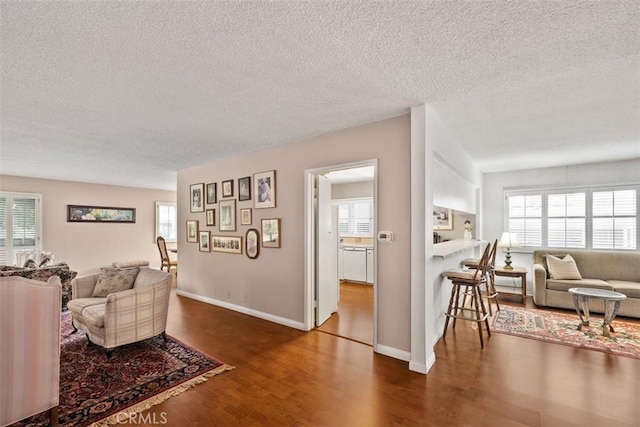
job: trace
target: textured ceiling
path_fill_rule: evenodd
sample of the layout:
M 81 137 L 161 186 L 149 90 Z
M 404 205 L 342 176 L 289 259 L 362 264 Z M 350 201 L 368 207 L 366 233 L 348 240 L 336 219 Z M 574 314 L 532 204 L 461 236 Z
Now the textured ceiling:
M 133 2 L 12 2 L 1 0 L 0 173 L 5 174 L 167 189 L 175 189 L 176 170 L 205 162 L 407 113 L 412 105 L 431 104 L 449 130 L 484 172 L 634 158 L 640 158 L 640 1 L 562 1 L 558 2 L 456 1 L 369 1 Z

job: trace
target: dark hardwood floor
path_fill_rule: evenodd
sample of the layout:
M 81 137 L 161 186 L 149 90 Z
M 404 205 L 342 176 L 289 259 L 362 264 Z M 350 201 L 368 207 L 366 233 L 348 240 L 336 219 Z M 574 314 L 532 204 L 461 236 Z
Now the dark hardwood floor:
M 160 420 L 171 426 L 377 426 L 400 425 L 466 426 L 476 425 L 497 426 L 638 426 L 640 421 L 640 361 L 597 352 L 494 333 L 480 350 L 476 332 L 462 322 L 436 345 L 436 362 L 427 376 L 409 371 L 407 363 L 373 353 L 370 346 L 318 331 L 303 332 L 176 295 L 174 290 L 170 307 L 169 334 L 200 350 L 236 367 L 152 408 L 136 420 Z

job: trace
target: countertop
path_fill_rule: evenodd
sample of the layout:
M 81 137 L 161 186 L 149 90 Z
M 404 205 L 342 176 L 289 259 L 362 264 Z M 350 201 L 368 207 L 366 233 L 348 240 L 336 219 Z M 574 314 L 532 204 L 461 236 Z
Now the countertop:
M 373 245 L 361 244 L 339 244 L 339 247 L 344 249 L 349 248 L 356 248 L 373 249 Z
M 435 244 L 434 245 L 434 252 L 433 257 L 439 257 L 444 258 L 467 249 L 474 248 L 484 243 L 484 241 L 478 240 L 469 240 L 457 239 Z

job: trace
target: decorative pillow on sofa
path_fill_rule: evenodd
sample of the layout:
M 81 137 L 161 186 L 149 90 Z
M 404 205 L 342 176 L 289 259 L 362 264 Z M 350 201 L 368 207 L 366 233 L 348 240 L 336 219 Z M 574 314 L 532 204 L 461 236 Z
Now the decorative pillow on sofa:
M 119 269 L 109 268 L 102 268 L 100 275 L 97 281 L 93 292 L 92 297 L 105 297 L 109 294 L 130 289 L 132 289 L 134 283 L 139 271 L 138 268 Z
M 561 258 L 548 254 L 547 254 L 546 258 L 551 279 L 562 280 L 566 279 L 571 280 L 578 279 L 582 279 L 582 277 L 573 258 L 568 254 Z

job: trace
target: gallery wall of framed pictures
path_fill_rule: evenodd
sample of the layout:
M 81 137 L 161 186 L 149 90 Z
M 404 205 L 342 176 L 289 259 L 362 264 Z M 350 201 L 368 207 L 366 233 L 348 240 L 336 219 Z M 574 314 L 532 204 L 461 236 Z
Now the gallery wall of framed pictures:
M 226 179 L 216 182 L 197 183 L 189 185 L 190 210 L 192 214 L 204 213 L 204 218 L 197 218 L 193 215 L 186 222 L 188 243 L 197 243 L 201 252 L 244 254 L 250 259 L 258 258 L 261 248 L 281 248 L 281 219 L 263 215 L 261 209 L 276 208 L 276 170 L 271 170 L 243 177 Z M 222 233 L 245 232 L 244 236 Z M 255 221 L 260 223 L 258 228 L 251 228 Z M 238 225 L 243 228 L 247 227 L 246 230 L 239 229 Z

